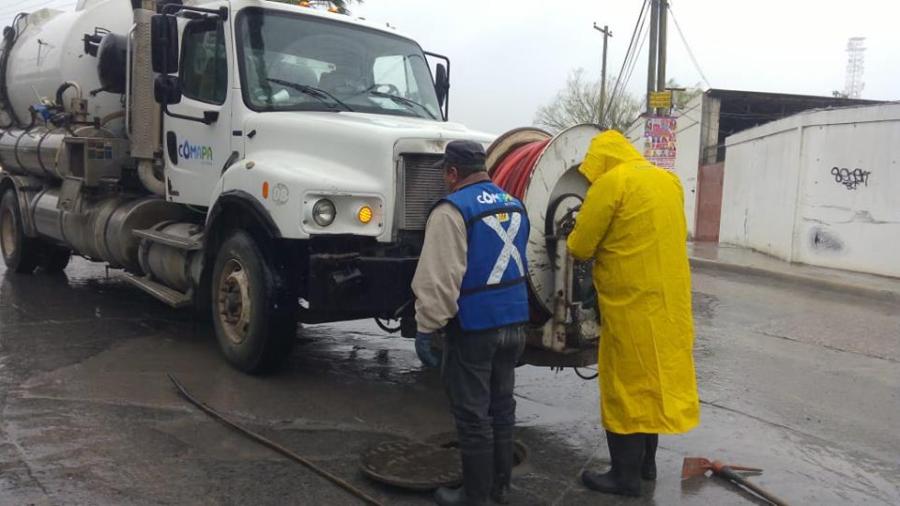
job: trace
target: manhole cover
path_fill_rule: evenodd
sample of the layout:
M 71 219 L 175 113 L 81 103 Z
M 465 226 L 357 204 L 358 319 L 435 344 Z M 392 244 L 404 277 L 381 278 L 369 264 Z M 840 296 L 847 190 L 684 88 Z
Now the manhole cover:
M 451 448 L 458 451 L 458 440 L 456 432 L 448 432 L 433 435 L 425 439 L 425 443 L 438 446 L 444 448 Z M 514 445 L 513 466 L 516 467 L 522 464 L 527 460 L 529 451 L 527 446 L 519 440 L 515 440 Z
M 366 451 L 361 457 L 361 468 L 364 474 L 377 481 L 396 486 L 414 490 L 431 490 L 444 486 L 452 487 L 461 483 L 461 464 L 458 451 L 454 448 L 446 448 L 432 444 L 410 441 L 391 441 L 378 444 Z
M 407 441 L 408 440 L 382 442 L 370 448 L 361 456 L 361 467 L 364 474 L 379 482 L 413 490 L 431 490 L 444 486 L 450 487 L 459 485 L 463 479 L 456 432 L 432 435 L 423 442 Z M 527 460 L 529 449 L 520 441 L 516 440 L 514 448 L 514 466 L 519 466 Z

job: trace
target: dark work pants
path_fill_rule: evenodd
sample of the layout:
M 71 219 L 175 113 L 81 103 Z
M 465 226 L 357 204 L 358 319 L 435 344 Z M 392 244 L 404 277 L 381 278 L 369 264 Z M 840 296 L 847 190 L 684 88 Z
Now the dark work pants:
M 523 328 L 519 326 L 507 327 L 496 330 L 472 333 L 454 331 L 451 324 L 447 331 L 447 340 L 442 374 L 458 433 L 460 450 L 463 455 L 493 454 L 494 437 L 511 441 L 513 427 L 515 423 L 515 401 L 513 396 L 515 381 L 515 368 L 524 349 L 525 339 Z

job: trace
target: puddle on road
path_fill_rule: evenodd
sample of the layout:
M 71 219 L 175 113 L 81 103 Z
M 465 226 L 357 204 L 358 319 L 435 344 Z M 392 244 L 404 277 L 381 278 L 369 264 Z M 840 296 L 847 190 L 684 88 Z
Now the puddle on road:
M 170 386 L 164 374 L 173 370 L 195 395 L 222 411 L 263 426 L 296 428 L 297 445 L 309 440 L 304 427 L 340 426 L 347 430 L 411 434 L 450 431 L 452 424 L 437 371 L 423 370 L 414 353 L 412 340 L 386 335 L 370 321 L 304 326 L 298 333 L 298 342 L 285 372 L 268 377 L 251 377 L 233 371 L 220 356 L 207 326 L 194 327 L 188 312 L 172 311 L 111 276 L 107 280 L 104 267 L 76 260 L 64 279 L 45 276 L 15 277 L 0 270 L 0 309 L 14 305 L 29 315 L 39 314 L 63 323 L 50 331 L 71 346 L 97 338 L 97 326 L 66 324 L 67 321 L 102 320 L 105 346 L 45 371 L 15 371 L 20 403 L 40 403 L 40 410 L 69 409 L 73 404 L 86 411 L 112 406 L 125 412 L 142 409 L 191 412 Z M 682 486 L 676 475 L 684 455 L 724 456 L 739 463 L 767 467 L 762 482 L 788 498 L 810 503 L 829 499 L 851 503 L 897 500 L 900 491 L 886 463 L 732 413 L 722 413 L 705 406 L 702 428 L 685 436 L 662 438 L 660 456 L 666 475 L 655 487 L 657 502 L 668 503 L 663 498 L 680 497 L 683 502 L 731 503 L 740 500 L 738 493 L 714 482 Z M 597 381 L 582 381 L 570 371 L 559 373 L 525 366 L 518 371 L 519 422 L 530 438 L 536 470 L 567 469 L 595 455 L 594 464 L 602 464 L 607 454 L 599 424 Z M 701 383 L 715 386 L 732 364 L 713 355 L 717 329 L 708 323 L 728 316 L 716 295 L 694 292 L 694 307 L 698 325 L 696 352 Z M 17 348 L 17 356 L 0 355 L 4 384 L 27 348 Z M 96 435 L 93 428 L 82 425 L 82 445 Z M 24 429 L 31 419 L 24 404 L 19 422 Z M 59 421 L 51 418 L 43 430 L 58 432 Z M 76 353 L 47 347 L 46 354 Z M 584 495 L 583 505 L 596 500 L 596 496 Z M 172 422 L 179 432 L 191 425 Z M 21 331 L 20 340 L 36 331 Z M 96 450 L 81 446 L 88 455 Z
M 695 318 L 705 320 L 712 320 L 716 317 L 716 313 L 720 302 L 718 297 L 702 292 L 694 291 L 692 294 L 692 307 Z

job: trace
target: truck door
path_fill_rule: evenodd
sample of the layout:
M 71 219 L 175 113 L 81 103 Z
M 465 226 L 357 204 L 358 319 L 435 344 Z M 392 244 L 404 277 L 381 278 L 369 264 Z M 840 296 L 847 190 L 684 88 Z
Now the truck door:
M 183 95 L 180 103 L 168 105 L 169 113 L 164 118 L 164 137 L 167 183 L 167 198 L 171 201 L 208 207 L 214 189 L 230 156 L 231 130 L 231 100 L 233 95 L 229 65 L 233 49 L 226 30 L 228 26 L 217 17 L 190 20 L 183 28 L 180 61 L 180 81 Z

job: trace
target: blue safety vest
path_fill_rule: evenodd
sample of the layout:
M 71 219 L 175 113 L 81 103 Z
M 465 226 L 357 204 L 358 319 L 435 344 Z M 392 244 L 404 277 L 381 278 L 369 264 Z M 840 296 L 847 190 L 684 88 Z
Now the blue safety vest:
M 529 222 L 523 206 L 519 201 L 491 182 L 487 181 L 466 186 L 447 196 L 443 200 L 455 206 L 463 216 L 467 227 L 467 269 L 462 281 L 457 319 L 462 331 L 482 331 L 526 322 L 529 318 L 528 296 L 526 280 L 527 271 L 526 248 L 529 232 Z

